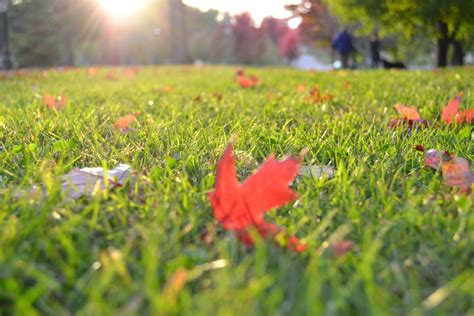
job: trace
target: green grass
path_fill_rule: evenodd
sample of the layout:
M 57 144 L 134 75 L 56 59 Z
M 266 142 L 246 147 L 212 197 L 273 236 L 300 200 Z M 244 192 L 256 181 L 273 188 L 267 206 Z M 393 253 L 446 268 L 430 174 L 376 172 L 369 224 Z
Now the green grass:
M 105 69 L 91 79 L 86 73 L 49 71 L 47 78 L 38 72 L 0 79 L 0 314 L 99 315 L 159 315 L 164 314 L 217 315 L 473 315 L 474 197 L 456 196 L 455 190 L 444 185 L 441 175 L 425 169 L 422 154 L 413 150 L 416 144 L 448 150 L 474 162 L 474 138 L 471 126 L 446 127 L 442 124 L 410 133 L 387 128 L 390 119 L 398 116 L 392 106 L 397 102 L 415 106 L 426 120 L 439 120 L 442 107 L 459 91 L 464 91 L 463 108 L 474 108 L 474 68 L 456 69 L 440 72 L 341 72 L 313 73 L 282 69 L 248 69 L 265 81 L 262 86 L 246 91 L 235 85 L 233 68 L 160 67 L 143 69 L 134 79 L 105 80 Z M 304 163 L 333 165 L 338 169 L 334 179 L 299 179 L 293 187 L 300 195 L 299 202 L 268 213 L 268 218 L 307 241 L 311 250 L 298 255 L 261 239 L 253 250 L 245 249 L 234 236 L 215 224 L 207 194 L 213 187 L 217 162 L 231 136 L 239 156 L 238 171 L 242 180 L 269 155 L 297 154 L 305 147 L 310 148 Z M 68 202 L 60 192 L 60 177 L 74 168 L 98 166 L 113 168 L 119 163 L 129 163 L 138 174 L 138 183 L 101 195 Z M 297 84 L 318 85 L 321 90 L 334 96 L 331 102 L 311 104 L 296 90 Z M 43 93 L 64 94 L 70 99 L 67 108 L 59 112 L 46 109 L 42 102 Z M 323 246 L 340 239 L 354 240 L 354 251 L 336 259 Z M 113 123 L 120 116 L 138 111 L 142 113 L 127 135 L 114 130 Z M 44 183 L 50 194 L 42 199 L 32 199 L 23 193 L 33 185 Z M 181 269 L 187 269 L 188 280 L 183 288 L 169 280 Z M 210 245 L 200 239 L 206 229 L 214 238 Z M 226 266 L 218 269 L 206 263 L 225 259 Z M 158 93 L 155 89 L 167 85 L 173 88 L 170 93 Z M 346 81 L 353 85 L 348 91 L 342 87 Z M 212 94 L 223 93 L 220 101 Z

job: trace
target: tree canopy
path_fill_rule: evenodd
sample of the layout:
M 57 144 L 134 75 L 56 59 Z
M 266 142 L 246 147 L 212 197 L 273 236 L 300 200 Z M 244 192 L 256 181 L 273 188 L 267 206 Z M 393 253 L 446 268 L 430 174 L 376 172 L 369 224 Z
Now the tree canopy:
M 365 31 L 370 32 L 377 28 L 384 32 L 398 32 L 409 38 L 420 34 L 424 34 L 434 39 L 438 44 L 438 66 L 446 66 L 447 51 L 449 44 L 454 44 L 455 50 L 455 55 L 463 52 L 456 52 L 462 46 L 467 47 L 472 45 L 472 35 L 474 31 L 474 6 L 471 0 L 330 0 L 326 0 L 327 6 L 345 23 L 360 23 Z

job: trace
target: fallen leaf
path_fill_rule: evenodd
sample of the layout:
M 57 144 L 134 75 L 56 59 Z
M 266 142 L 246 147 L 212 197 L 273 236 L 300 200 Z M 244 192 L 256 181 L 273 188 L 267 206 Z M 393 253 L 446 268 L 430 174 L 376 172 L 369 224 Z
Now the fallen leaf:
M 389 128 L 407 127 L 409 131 L 414 128 L 423 128 L 428 126 L 428 121 L 422 119 L 416 108 L 406 106 L 402 104 L 398 103 L 394 106 L 401 116 L 403 117 L 399 118 L 392 119 L 389 123 Z
M 104 169 L 98 167 L 96 168 L 90 168 L 76 169 L 63 176 L 61 187 L 63 192 L 67 193 L 67 198 L 76 200 L 83 195 L 103 191 L 105 188 Z M 125 164 L 121 164 L 117 167 L 107 171 L 109 189 L 111 190 L 117 187 L 123 186 L 126 180 L 130 178 L 131 167 Z
M 260 84 L 260 80 L 254 75 L 249 76 L 251 77 L 247 77 L 244 75 L 239 75 L 237 78 L 237 80 L 239 84 L 242 88 L 252 88 Z
M 221 101 L 223 98 L 223 94 L 219 92 L 214 92 L 213 95 L 213 97 L 217 99 L 219 101 Z
M 455 187 L 459 187 L 463 193 L 470 194 L 472 191 L 472 186 L 474 182 L 474 176 L 471 170 L 469 162 L 467 159 L 451 155 L 451 159 L 448 161 L 442 164 L 442 169 L 443 175 L 446 185 Z
M 155 90 L 159 93 L 168 93 L 172 91 L 172 88 L 170 86 L 166 85 L 165 86 L 159 87 Z
M 139 72 L 139 68 L 135 67 L 130 67 L 132 68 L 125 68 L 122 70 L 122 74 L 126 77 L 130 79 L 136 76 Z
M 433 149 L 425 150 L 424 146 L 422 145 L 416 145 L 416 150 L 424 152 L 425 156 L 425 165 L 436 170 L 439 170 L 442 163 L 449 161 L 451 158 L 450 152 L 446 151 L 440 151 Z
M 299 168 L 299 159 L 291 157 L 279 162 L 271 155 L 252 176 L 241 184 L 237 179 L 232 152 L 232 144 L 229 144 L 217 165 L 217 171 L 215 189 L 208 195 L 214 211 L 214 217 L 228 230 L 236 232 L 239 239 L 247 246 L 253 245 L 254 241 L 250 233 L 253 227 L 264 239 L 272 238 L 276 240 L 282 235 L 286 238 L 288 248 L 298 251 L 303 251 L 307 246 L 295 237 L 287 237 L 284 231 L 274 224 L 265 221 L 264 214 L 274 208 L 280 207 L 296 199 L 298 195 L 288 187 L 290 183 L 296 176 Z
M 447 106 L 443 109 L 442 114 L 442 119 L 446 124 L 457 123 L 461 124 L 464 123 L 473 123 L 474 119 L 474 109 L 468 109 L 463 111 L 459 111 L 459 106 L 462 100 L 461 95 L 457 95 L 449 101 Z
M 245 76 L 245 70 L 241 68 L 240 68 L 236 70 L 235 74 L 237 77 L 240 76 Z
M 98 69 L 95 67 L 89 67 L 87 70 L 88 75 L 91 76 L 96 76 L 98 73 Z
M 57 97 L 47 94 L 46 93 L 43 97 L 43 103 L 50 109 L 57 109 L 57 110 L 61 109 L 65 107 L 67 103 L 67 100 L 65 96 L 63 95 L 57 96 Z
M 322 94 L 320 91 L 318 86 L 316 85 L 314 85 L 313 89 L 309 92 L 309 96 L 310 102 L 315 103 L 321 103 L 327 101 L 331 101 L 333 98 L 334 97 L 330 94 Z
M 444 108 L 442 112 L 442 116 L 441 117 L 443 121 L 447 124 L 449 124 L 460 119 L 458 111 L 460 103 L 461 103 L 462 99 L 460 95 L 456 95 L 458 96 L 453 97 Z
M 297 87 L 297 92 L 300 93 L 305 93 L 307 89 L 306 85 L 302 84 L 299 84 Z
M 131 124 L 137 120 L 137 115 L 135 114 L 130 114 L 126 115 L 117 119 L 114 124 L 114 128 L 118 129 L 125 133 L 129 131 L 129 128 L 130 124 Z
M 304 165 L 300 167 L 299 174 L 301 176 L 310 177 L 318 179 L 325 177 L 328 179 L 334 178 L 336 170 L 335 168 L 331 166 L 321 165 Z
M 405 120 L 414 120 L 414 121 L 422 119 L 416 108 L 410 107 L 408 107 L 402 104 L 398 103 L 394 106 L 398 112 L 402 115 Z
M 107 77 L 105 78 L 111 80 L 115 81 L 118 80 L 118 76 L 115 70 L 111 70 L 107 72 L 105 77 Z
M 354 245 L 354 242 L 350 240 L 341 240 L 339 241 L 333 242 L 330 247 L 330 248 L 335 256 L 338 257 L 342 256 L 351 251 Z
M 462 112 L 461 113 L 462 121 L 469 123 L 473 123 L 474 121 L 474 109 L 469 109 Z

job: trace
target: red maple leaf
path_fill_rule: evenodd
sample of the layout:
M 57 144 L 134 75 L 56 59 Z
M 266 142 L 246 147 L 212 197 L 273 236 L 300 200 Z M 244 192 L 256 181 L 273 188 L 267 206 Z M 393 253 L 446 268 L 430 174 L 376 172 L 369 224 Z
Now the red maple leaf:
M 238 82 L 242 88 L 252 88 L 259 84 L 260 82 L 260 80 L 254 75 L 249 76 L 251 77 L 247 77 L 244 75 L 239 75 L 237 78 Z
M 271 238 L 283 233 L 287 238 L 287 244 L 289 248 L 299 252 L 306 249 L 306 245 L 293 236 L 287 237 L 285 232 L 274 224 L 265 221 L 264 214 L 271 209 L 280 207 L 296 199 L 298 195 L 288 187 L 299 171 L 299 160 L 295 158 L 288 158 L 282 161 L 277 161 L 274 156 L 270 156 L 253 175 L 248 178 L 242 183 L 238 182 L 232 154 L 232 144 L 229 144 L 217 165 L 217 170 L 215 190 L 209 194 L 210 201 L 214 211 L 214 217 L 228 230 L 236 232 L 238 237 L 245 245 L 251 246 L 254 242 L 249 230 L 255 229 L 263 238 Z
M 443 109 L 441 119 L 447 124 L 456 122 L 460 124 L 465 123 L 463 122 L 472 123 L 474 120 L 474 109 L 470 109 L 463 111 L 459 111 L 459 106 L 462 100 L 461 94 L 453 97 Z

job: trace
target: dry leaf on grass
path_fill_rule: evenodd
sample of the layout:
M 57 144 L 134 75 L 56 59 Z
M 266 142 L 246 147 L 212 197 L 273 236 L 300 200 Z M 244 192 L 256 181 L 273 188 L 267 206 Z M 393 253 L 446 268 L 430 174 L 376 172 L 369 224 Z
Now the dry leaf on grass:
M 101 192 L 107 187 L 105 181 L 105 173 L 103 168 L 96 167 L 98 168 L 91 168 L 75 169 L 62 177 L 61 187 L 61 191 L 66 194 L 66 200 L 76 200 L 84 195 L 90 195 Z M 107 171 L 108 185 L 108 190 L 123 186 L 127 179 L 130 179 L 131 173 L 131 167 L 126 164 L 120 164 L 118 167 Z M 45 197 L 45 191 L 39 186 L 33 186 L 28 195 L 32 198 Z
M 325 177 L 328 179 L 330 179 L 334 177 L 336 172 L 335 168 L 331 166 L 321 165 L 303 165 L 302 167 L 301 165 L 299 172 L 299 176 L 308 177 L 310 177 L 318 179 Z
M 469 162 L 467 159 L 459 157 L 452 155 L 450 160 L 442 164 L 442 170 L 444 179 L 446 185 L 455 187 L 459 187 L 462 193 L 470 194 L 472 190 L 472 186 L 474 183 L 474 176 L 471 170 Z
M 446 151 L 439 151 L 435 149 L 433 149 L 425 150 L 424 146 L 422 145 L 416 145 L 416 150 L 424 152 L 425 156 L 425 165 L 436 170 L 439 170 L 442 163 L 451 160 L 450 153 Z

